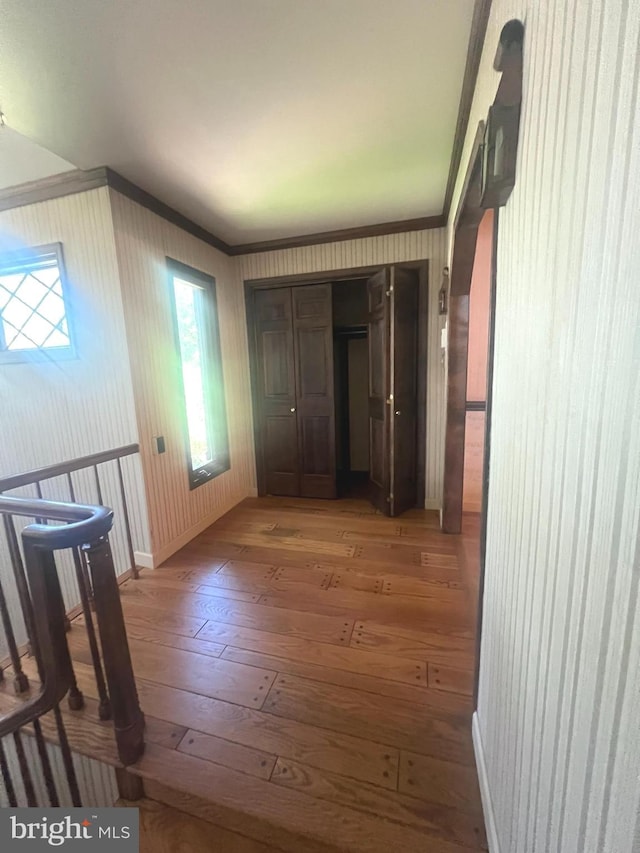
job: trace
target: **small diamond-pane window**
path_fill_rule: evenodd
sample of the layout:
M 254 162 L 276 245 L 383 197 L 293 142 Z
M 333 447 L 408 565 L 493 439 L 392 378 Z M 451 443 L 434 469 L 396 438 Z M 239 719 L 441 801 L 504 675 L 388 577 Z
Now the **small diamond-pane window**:
M 52 356 L 72 353 L 72 348 L 67 316 L 68 312 L 65 297 L 60 246 L 50 246 L 23 252 L 0 256 L 0 360 L 21 360 L 20 355 L 24 356 L 40 352 Z

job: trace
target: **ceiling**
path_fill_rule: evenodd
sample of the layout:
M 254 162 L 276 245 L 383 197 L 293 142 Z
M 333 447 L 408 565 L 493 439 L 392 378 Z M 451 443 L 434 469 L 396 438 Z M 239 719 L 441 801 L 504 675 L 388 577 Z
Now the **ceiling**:
M 109 166 L 232 245 L 442 213 L 474 5 L 473 0 L 108 0 L 0 0 L 0 104 L 13 138 L 0 142 L 0 180 L 9 172 L 23 181 L 27 162 L 42 171 Z

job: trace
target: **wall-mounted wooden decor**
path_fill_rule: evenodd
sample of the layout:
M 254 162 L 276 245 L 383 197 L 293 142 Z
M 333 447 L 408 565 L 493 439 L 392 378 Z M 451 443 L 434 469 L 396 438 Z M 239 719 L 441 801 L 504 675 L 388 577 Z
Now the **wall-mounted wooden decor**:
M 483 142 L 481 206 L 486 209 L 504 206 L 510 196 L 515 184 L 522 92 L 522 54 L 524 30 L 521 21 L 513 20 L 506 24 L 502 31 L 494 65 L 495 70 L 503 73 L 494 103 L 489 109 Z

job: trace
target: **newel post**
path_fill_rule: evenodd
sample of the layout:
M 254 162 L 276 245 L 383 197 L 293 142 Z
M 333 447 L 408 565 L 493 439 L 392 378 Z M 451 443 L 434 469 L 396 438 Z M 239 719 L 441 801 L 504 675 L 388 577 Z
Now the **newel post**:
M 118 586 L 110 546 L 106 536 L 93 543 L 83 546 L 89 565 L 94 593 L 95 605 L 106 678 L 110 697 L 117 746 L 120 759 L 125 766 L 135 763 L 141 756 L 144 750 L 144 717 L 140 708 L 128 644 Z

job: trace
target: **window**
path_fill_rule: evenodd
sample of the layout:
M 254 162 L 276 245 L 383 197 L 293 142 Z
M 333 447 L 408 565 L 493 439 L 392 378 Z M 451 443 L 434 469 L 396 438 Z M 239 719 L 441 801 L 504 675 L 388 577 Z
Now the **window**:
M 183 396 L 189 480 L 192 489 L 229 469 L 230 465 L 215 286 L 213 278 L 171 259 L 167 259 L 169 271 L 172 304 Z
M 69 325 L 61 247 L 60 244 L 0 255 L 0 361 L 26 361 L 35 358 L 68 357 L 74 355 Z

